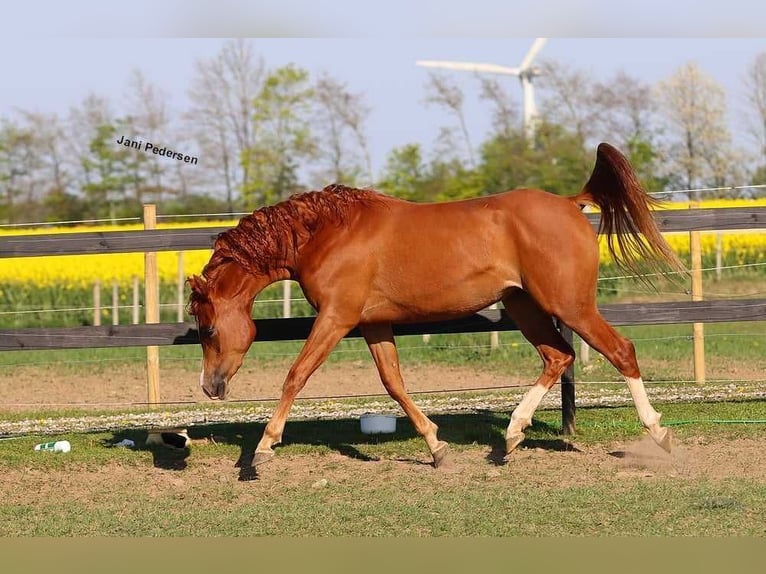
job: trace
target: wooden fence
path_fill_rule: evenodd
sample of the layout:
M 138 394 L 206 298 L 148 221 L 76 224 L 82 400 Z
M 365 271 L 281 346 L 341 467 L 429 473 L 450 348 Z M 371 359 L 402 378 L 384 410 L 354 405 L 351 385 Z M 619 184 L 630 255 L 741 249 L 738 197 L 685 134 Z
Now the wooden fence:
M 0 242 L 0 257 L 14 257 L 136 252 L 179 251 L 211 248 L 216 236 L 227 228 L 205 228 L 76 233 L 9 237 Z M 0 331 L 0 351 L 35 349 L 50 349 L 179 345 L 199 343 L 195 325 L 189 322 L 61 328 L 12 329 Z M 751 321 L 766 321 L 766 299 L 752 299 L 609 305 L 599 307 L 603 316 L 613 325 L 638 325 Z M 757 229 L 766 228 L 766 207 L 747 208 L 698 209 L 654 212 L 655 218 L 662 232 Z M 395 334 L 403 335 L 504 331 L 517 329 L 498 309 L 488 309 L 460 320 L 395 326 Z M 314 321 L 312 317 L 258 320 L 258 341 L 270 341 L 305 339 Z M 574 377 L 571 369 L 561 380 L 572 384 L 561 384 L 564 430 L 574 430 Z M 598 226 L 598 214 L 589 214 L 593 226 Z M 572 336 L 568 329 L 561 329 L 571 342 Z M 347 336 L 360 337 L 359 331 L 355 329 Z

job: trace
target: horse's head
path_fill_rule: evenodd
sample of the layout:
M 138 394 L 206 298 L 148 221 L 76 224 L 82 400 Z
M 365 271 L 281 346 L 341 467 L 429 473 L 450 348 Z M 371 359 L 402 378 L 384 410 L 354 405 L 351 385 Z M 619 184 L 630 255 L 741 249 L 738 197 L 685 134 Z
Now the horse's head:
M 251 282 L 243 273 L 235 271 L 216 275 L 215 281 L 205 280 L 197 276 L 190 277 L 187 282 L 191 285 L 190 312 L 196 320 L 200 340 L 203 350 L 203 363 L 199 381 L 203 391 L 210 399 L 222 399 L 226 398 L 228 383 L 240 367 L 254 339 L 256 330 L 251 315 L 254 294 L 247 284 Z

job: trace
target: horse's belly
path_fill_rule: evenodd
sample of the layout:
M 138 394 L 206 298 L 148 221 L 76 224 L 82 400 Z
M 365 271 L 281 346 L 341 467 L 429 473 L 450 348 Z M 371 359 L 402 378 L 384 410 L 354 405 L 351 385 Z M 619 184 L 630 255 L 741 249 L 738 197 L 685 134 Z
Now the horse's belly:
M 362 320 L 368 322 L 414 322 L 430 320 L 445 320 L 465 316 L 485 308 L 500 300 L 504 292 L 511 288 L 521 286 L 517 279 L 495 279 L 487 277 L 480 281 L 460 282 L 450 285 L 438 283 L 425 282 L 415 292 L 408 286 L 390 285 L 388 290 L 374 290 L 362 312 Z

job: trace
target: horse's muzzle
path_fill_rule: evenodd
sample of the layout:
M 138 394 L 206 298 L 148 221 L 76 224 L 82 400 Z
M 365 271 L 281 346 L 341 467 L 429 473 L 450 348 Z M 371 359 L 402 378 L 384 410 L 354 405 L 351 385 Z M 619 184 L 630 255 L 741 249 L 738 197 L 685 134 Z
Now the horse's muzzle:
M 216 374 L 211 379 L 204 381 L 201 385 L 202 390 L 207 397 L 213 400 L 224 400 L 227 393 L 227 382 L 224 377 Z

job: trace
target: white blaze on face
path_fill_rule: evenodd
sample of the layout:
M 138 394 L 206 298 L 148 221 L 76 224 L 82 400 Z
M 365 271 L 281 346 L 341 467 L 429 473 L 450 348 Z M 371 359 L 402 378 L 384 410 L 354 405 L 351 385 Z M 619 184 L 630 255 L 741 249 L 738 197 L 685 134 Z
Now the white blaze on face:
M 200 388 L 202 388 L 204 384 L 205 374 L 204 367 L 202 367 L 199 378 L 199 382 Z

